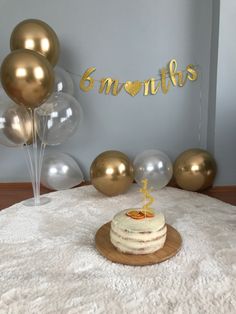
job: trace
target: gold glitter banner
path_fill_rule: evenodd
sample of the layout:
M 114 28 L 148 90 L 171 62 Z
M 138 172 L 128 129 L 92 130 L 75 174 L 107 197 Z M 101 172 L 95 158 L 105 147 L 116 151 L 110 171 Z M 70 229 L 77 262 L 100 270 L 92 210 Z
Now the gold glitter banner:
M 135 96 L 142 91 L 144 96 L 157 94 L 159 92 L 165 94 L 167 94 L 171 86 L 176 87 L 184 87 L 188 80 L 191 81 L 196 81 L 198 77 L 198 72 L 195 65 L 191 64 L 187 65 L 185 70 L 177 70 L 177 62 L 174 58 L 169 62 L 167 67 L 163 67 L 160 72 L 159 78 L 152 77 L 146 80 L 140 81 L 140 80 L 121 82 L 118 79 L 109 77 L 102 78 L 98 80 L 93 77 L 96 67 L 91 67 L 86 70 L 82 76 L 80 82 L 80 89 L 84 91 L 84 92 L 88 92 L 94 89 L 94 83 L 99 81 L 99 87 L 98 92 L 100 93 L 111 94 L 116 96 L 123 90 L 131 96 Z

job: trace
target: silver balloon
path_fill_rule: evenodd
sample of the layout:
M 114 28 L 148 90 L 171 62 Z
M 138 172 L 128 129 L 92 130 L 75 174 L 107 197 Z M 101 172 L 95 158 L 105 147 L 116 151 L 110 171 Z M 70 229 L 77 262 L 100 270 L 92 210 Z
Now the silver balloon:
M 67 72 L 62 68 L 58 66 L 57 65 L 54 69 L 55 79 L 55 86 L 54 88 L 55 92 L 60 92 L 67 93 L 73 95 L 74 93 L 74 84 L 72 79 L 69 73 Z
M 172 164 L 168 156 L 164 153 L 160 151 L 156 150 L 147 150 L 137 155 L 134 161 L 135 181 L 142 187 L 142 180 L 147 178 L 148 182 L 148 187 L 155 189 L 160 189 L 167 185 L 172 177 L 173 173 L 173 169 Z
M 76 99 L 72 96 L 68 94 L 64 93 L 54 93 L 46 103 L 35 109 L 36 111 L 36 118 L 37 132 L 42 142 L 43 143 L 49 145 L 58 145 L 67 140 L 70 136 L 74 134 L 78 127 L 81 120 L 82 114 L 82 109 L 80 105 Z
M 83 180 L 83 175 L 81 170 L 77 162 L 70 156 L 64 153 L 52 152 L 46 155 L 44 159 L 42 168 L 41 177 L 41 183 L 46 187 L 50 189 L 57 190 L 61 190 L 68 189 L 80 184 Z
M 10 147 L 14 147 L 21 146 L 29 141 L 32 137 L 32 120 L 26 108 L 22 106 L 16 105 L 12 100 L 11 101 L 0 86 L 0 144 Z

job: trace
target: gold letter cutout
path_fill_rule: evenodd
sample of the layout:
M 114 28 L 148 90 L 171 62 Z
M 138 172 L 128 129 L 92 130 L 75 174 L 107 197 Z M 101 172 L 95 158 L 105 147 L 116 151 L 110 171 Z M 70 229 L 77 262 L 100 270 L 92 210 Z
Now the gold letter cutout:
M 85 92 L 87 92 L 91 90 L 92 88 L 93 90 L 94 84 L 94 79 L 89 76 L 90 75 L 97 69 L 95 67 L 91 67 L 87 69 L 83 75 L 80 81 L 80 88 Z M 85 85 L 85 83 L 87 80 L 88 85 Z
M 119 85 L 119 80 L 108 77 L 109 78 L 104 78 L 100 80 L 100 86 L 99 93 L 103 93 L 103 92 L 105 88 L 105 94 L 109 94 L 112 88 L 112 94 L 115 96 L 117 96 L 119 92 L 120 92 L 123 87 L 124 84 L 121 84 L 120 88 Z
M 188 74 L 187 73 L 187 77 L 190 81 L 194 81 L 197 80 L 198 76 L 198 72 L 197 71 L 194 67 L 194 65 L 190 64 L 189 64 L 186 69 L 186 70 Z
M 170 78 L 172 82 L 173 85 L 176 86 L 178 84 L 179 87 L 183 87 L 186 83 L 187 79 L 187 75 L 183 81 L 183 72 L 181 71 L 177 71 L 177 61 L 174 59 L 172 59 L 169 63 L 169 70 Z M 176 79 L 176 75 L 177 77 L 177 82 Z
M 161 73 L 161 84 L 162 92 L 165 94 L 167 94 L 168 90 L 169 92 L 170 86 L 170 82 L 169 80 L 167 86 L 166 84 L 167 72 L 165 68 L 162 68 Z
M 161 84 L 160 80 L 157 84 L 157 86 L 155 86 L 155 83 L 156 79 L 154 78 L 150 78 L 149 80 L 145 80 L 144 83 L 144 94 L 146 97 L 149 93 L 150 90 L 151 94 L 151 95 L 155 95 L 158 91 L 161 85 Z

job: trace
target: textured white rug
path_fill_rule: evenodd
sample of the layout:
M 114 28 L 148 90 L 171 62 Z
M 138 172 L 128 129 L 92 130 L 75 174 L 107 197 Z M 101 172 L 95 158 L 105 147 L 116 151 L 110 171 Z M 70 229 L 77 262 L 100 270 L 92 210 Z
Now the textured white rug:
M 41 207 L 27 208 L 20 203 L 0 212 L 0 313 L 26 314 L 41 313 L 99 314 L 142 313 L 146 314 L 153 313 L 192 313 L 199 314 L 203 313 L 224 314 L 236 313 L 236 207 L 203 195 L 169 188 L 153 193 L 156 199 L 155 206 L 165 214 L 167 222 L 179 230 L 183 239 L 183 248 L 175 257 L 161 264 L 144 267 L 135 267 L 112 264 L 97 253 L 94 243 L 94 237 L 97 229 L 104 223 L 112 219 L 114 214 L 124 208 L 141 205 L 141 198 L 135 185 L 128 194 L 112 198 L 108 198 L 98 193 L 92 186 L 51 193 L 52 202 Z

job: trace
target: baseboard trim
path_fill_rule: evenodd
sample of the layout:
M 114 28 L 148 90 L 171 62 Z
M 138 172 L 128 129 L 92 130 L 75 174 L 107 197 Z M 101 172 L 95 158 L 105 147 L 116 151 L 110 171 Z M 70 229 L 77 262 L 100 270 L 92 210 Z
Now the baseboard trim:
M 8 207 L 15 203 L 19 202 L 25 199 L 32 197 L 32 186 L 30 182 L 8 182 L 6 183 L 0 183 L 0 210 L 4 208 Z M 236 185 L 231 185 L 229 186 L 215 186 L 205 191 L 200 192 L 207 195 L 218 199 L 236 206 Z M 41 185 L 41 194 L 43 194 L 53 191 Z M 90 182 L 84 182 L 79 185 L 80 186 L 90 185 Z M 169 186 L 175 187 L 177 186 L 173 183 Z
M 214 191 L 223 192 L 227 191 L 229 191 L 227 192 L 232 191 L 236 193 L 236 185 L 232 185 L 228 186 L 215 186 L 206 191 Z

